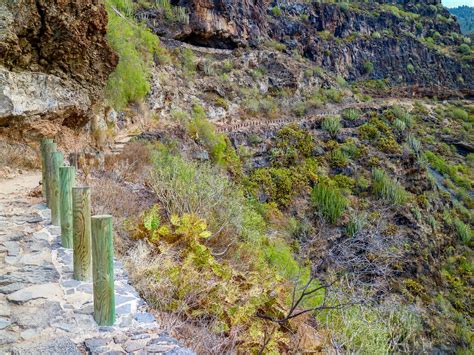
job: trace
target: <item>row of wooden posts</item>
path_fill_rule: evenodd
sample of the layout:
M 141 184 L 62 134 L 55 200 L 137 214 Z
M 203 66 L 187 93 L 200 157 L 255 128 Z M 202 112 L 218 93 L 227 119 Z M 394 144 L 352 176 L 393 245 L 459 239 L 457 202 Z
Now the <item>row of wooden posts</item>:
M 80 281 L 93 281 L 94 320 L 100 325 L 113 325 L 115 321 L 115 304 L 114 283 L 112 215 L 99 215 L 91 216 L 91 193 L 89 187 L 75 187 L 76 177 L 76 171 L 74 166 L 64 166 L 64 158 L 63 153 L 57 151 L 57 146 L 52 139 L 43 139 L 41 143 L 42 171 L 42 192 L 48 206 L 51 210 L 51 224 L 61 227 L 61 241 L 63 248 L 73 248 L 73 278 Z

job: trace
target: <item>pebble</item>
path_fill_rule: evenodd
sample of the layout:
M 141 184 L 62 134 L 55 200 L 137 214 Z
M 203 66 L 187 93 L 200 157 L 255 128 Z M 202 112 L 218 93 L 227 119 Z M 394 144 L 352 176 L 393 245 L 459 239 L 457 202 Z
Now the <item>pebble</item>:
M 137 313 L 135 316 L 135 320 L 136 320 L 141 323 L 151 323 L 155 321 L 155 318 L 151 313 L 145 312 L 141 313 Z
M 5 318 L 0 318 L 0 330 L 3 329 L 4 329 L 11 325 L 11 321 L 9 319 Z
M 30 286 L 19 290 L 14 292 L 8 295 L 7 298 L 10 302 L 17 303 L 21 303 L 40 298 L 53 299 L 59 298 L 61 296 L 62 292 L 58 284 L 52 283 L 37 285 Z

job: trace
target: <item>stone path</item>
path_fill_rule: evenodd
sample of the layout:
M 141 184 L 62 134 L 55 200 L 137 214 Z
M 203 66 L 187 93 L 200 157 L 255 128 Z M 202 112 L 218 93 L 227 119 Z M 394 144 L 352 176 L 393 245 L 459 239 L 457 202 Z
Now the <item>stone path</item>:
M 194 354 L 189 350 L 181 347 L 178 342 L 161 331 L 153 315 L 147 312 L 147 306 L 135 290 L 128 282 L 127 275 L 120 262 L 115 261 L 115 278 L 117 320 L 114 327 L 98 327 L 93 318 L 92 283 L 79 282 L 72 279 L 72 250 L 63 249 L 60 244 L 59 228 L 50 224 L 50 210 L 40 203 L 35 203 L 27 194 L 40 181 L 40 173 L 21 176 L 13 180 L 0 182 L 0 354 L 114 354 L 137 353 Z

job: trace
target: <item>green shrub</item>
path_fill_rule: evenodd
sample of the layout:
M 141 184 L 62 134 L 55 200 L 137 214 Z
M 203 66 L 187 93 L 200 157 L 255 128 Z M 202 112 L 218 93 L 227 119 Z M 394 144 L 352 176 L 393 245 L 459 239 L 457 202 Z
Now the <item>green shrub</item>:
M 466 55 L 470 53 L 471 51 L 470 46 L 468 44 L 464 43 L 459 46 L 459 52 L 462 54 Z
M 151 186 L 164 208 L 164 212 L 169 219 L 172 215 L 194 214 L 206 219 L 209 224 L 210 230 L 216 232 L 225 225 L 224 229 L 240 231 L 242 227 L 242 199 L 231 182 L 216 169 L 207 164 L 198 164 L 170 154 L 165 150 L 160 150 L 154 153 L 154 168 L 152 173 Z
M 122 9 L 129 2 L 116 0 L 107 0 L 106 5 L 109 18 L 107 30 L 107 38 L 110 45 L 119 55 L 119 62 L 113 73 L 108 78 L 106 89 L 106 98 L 115 109 L 122 110 L 128 103 L 138 101 L 144 98 L 150 89 L 149 79 L 150 77 L 150 68 L 153 62 L 153 55 L 159 53 L 159 40 L 145 25 L 136 23 L 132 17 L 125 19 L 112 10 L 112 6 Z
M 339 103 L 341 102 L 343 97 L 343 93 L 340 91 L 334 88 L 328 88 L 330 89 L 322 90 L 322 95 L 323 95 L 330 101 L 334 103 Z
M 315 147 L 312 135 L 295 124 L 291 124 L 283 128 L 277 132 L 275 143 L 271 150 L 272 158 L 272 164 L 276 166 L 282 166 L 289 167 L 297 165 L 304 159 L 309 158 L 312 154 Z
M 292 109 L 293 114 L 294 114 L 299 117 L 301 117 L 305 115 L 306 113 L 307 106 L 305 102 L 303 101 L 298 101 L 293 104 Z
M 363 72 L 366 74 L 371 74 L 374 70 L 374 64 L 370 61 L 365 61 L 363 65 Z
M 460 220 L 461 219 L 456 218 L 454 221 L 454 226 L 459 237 L 462 242 L 466 244 L 470 242 L 472 237 L 472 232 L 471 228 Z
M 281 207 L 288 206 L 301 190 L 307 186 L 307 178 L 299 172 L 296 168 L 273 167 L 271 168 L 260 168 L 253 171 L 246 183 L 248 191 L 257 198 L 263 193 L 266 197 L 266 202 L 274 202 Z
M 340 118 L 336 116 L 331 116 L 326 118 L 325 118 L 322 123 L 322 129 L 329 133 L 332 137 L 336 137 L 338 133 L 342 127 Z
M 335 224 L 342 215 L 346 209 L 348 203 L 345 197 L 341 194 L 339 190 L 335 188 L 322 183 L 318 183 L 313 189 L 311 196 L 311 200 L 314 208 L 330 223 Z
M 407 65 L 407 69 L 408 73 L 413 74 L 415 73 L 415 66 L 414 68 L 413 64 L 410 63 Z
M 278 17 L 282 15 L 282 11 L 280 7 L 278 6 L 274 6 L 273 8 L 272 6 L 271 12 L 273 16 Z
M 190 136 L 197 141 L 201 143 L 205 146 L 211 157 L 212 161 L 227 168 L 235 177 L 240 177 L 242 170 L 242 163 L 239 158 L 228 137 L 224 134 L 216 132 L 215 127 L 212 123 L 208 121 L 203 107 L 199 105 L 194 105 L 192 111 L 192 118 L 188 123 L 187 129 Z
M 454 108 L 451 112 L 451 117 L 455 119 L 460 120 L 467 121 L 468 119 L 468 113 L 464 110 L 460 108 Z
M 193 75 L 196 71 L 196 58 L 192 50 L 188 48 L 185 48 L 182 52 L 181 61 L 183 69 L 187 75 Z
M 349 162 L 349 160 L 347 156 L 341 148 L 336 148 L 331 151 L 329 155 L 329 163 L 331 167 L 336 168 L 342 168 L 347 166 Z
M 400 205 L 405 204 L 408 198 L 408 194 L 402 186 L 398 183 L 392 180 L 385 171 L 384 171 L 375 167 L 372 171 L 373 182 L 372 189 L 375 195 L 382 199 L 395 205 Z

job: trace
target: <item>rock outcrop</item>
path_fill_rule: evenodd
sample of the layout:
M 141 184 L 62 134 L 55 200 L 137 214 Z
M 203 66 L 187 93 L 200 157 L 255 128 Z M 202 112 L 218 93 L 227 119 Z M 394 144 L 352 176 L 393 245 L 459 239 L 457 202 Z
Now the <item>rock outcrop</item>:
M 108 45 L 106 39 L 107 14 L 104 7 L 96 0 L 75 1 L 71 0 L 21 0 L 2 2 L 0 9 L 0 126 L 7 126 L 24 121 L 34 116 L 46 119 L 56 119 L 60 122 L 74 128 L 83 125 L 91 115 L 93 105 L 101 100 L 104 86 L 108 76 L 114 70 L 119 58 Z
M 217 0 L 179 0 L 172 3 L 185 9 L 189 16 L 189 24 L 179 24 L 165 19 L 157 8 L 138 11 L 137 15 L 146 20 L 155 33 L 165 37 L 172 38 L 200 46 L 231 49 L 242 46 L 256 46 L 272 40 L 284 44 L 286 53 L 299 53 L 325 68 L 343 76 L 347 80 L 364 80 L 383 79 L 393 84 L 427 87 L 442 86 L 474 93 L 474 60 L 456 55 L 457 48 L 462 42 L 459 25 L 438 0 L 415 1 L 409 0 L 391 0 L 344 5 L 314 2 L 257 0 L 253 1 Z M 366 62 L 371 62 L 374 70 L 367 70 Z

